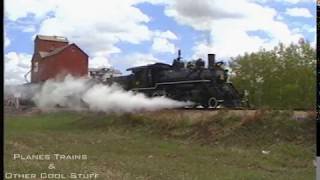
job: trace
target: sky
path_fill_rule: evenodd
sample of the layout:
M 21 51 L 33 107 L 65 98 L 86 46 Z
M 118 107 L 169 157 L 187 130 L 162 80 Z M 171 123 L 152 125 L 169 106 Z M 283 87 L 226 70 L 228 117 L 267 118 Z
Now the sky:
M 30 70 L 34 44 L 34 39 L 37 34 L 63 36 L 67 37 L 70 42 L 75 43 L 89 55 L 89 68 L 98 67 L 113 67 L 120 70 L 125 74 L 127 68 L 159 62 L 170 63 L 176 58 L 178 49 L 181 49 L 184 60 L 190 60 L 200 58 L 206 59 L 207 53 L 215 53 L 218 60 L 229 61 L 231 57 L 257 51 L 262 48 L 271 49 L 280 42 L 286 44 L 297 43 L 300 38 L 308 39 L 315 48 L 316 32 L 316 0 L 310 0 L 185 0 L 62 0 L 5 0 L 4 37 L 5 84 L 18 84 L 25 83 L 25 74 Z

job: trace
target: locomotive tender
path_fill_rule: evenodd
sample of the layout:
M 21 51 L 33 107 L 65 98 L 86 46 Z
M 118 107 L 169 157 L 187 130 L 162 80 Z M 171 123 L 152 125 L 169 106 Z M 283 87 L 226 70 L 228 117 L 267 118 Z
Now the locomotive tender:
M 182 61 L 181 52 L 179 49 L 178 53 L 178 57 L 174 59 L 172 65 L 161 63 L 156 63 L 144 66 L 135 67 L 127 69 L 133 73 L 126 76 L 113 77 L 108 79 L 106 83 L 113 83 L 115 82 L 121 85 L 124 89 L 143 93 L 150 97 L 161 96 L 165 96 L 180 101 L 190 101 L 194 103 L 194 106 L 200 105 L 207 109 L 209 107 L 216 108 L 220 105 L 221 106 L 230 108 L 244 106 L 243 96 L 235 88 L 231 82 L 228 82 L 228 71 L 223 66 L 223 62 L 215 62 L 215 54 L 208 54 L 208 66 L 205 68 L 205 63 L 201 58 L 195 61 L 186 63 Z

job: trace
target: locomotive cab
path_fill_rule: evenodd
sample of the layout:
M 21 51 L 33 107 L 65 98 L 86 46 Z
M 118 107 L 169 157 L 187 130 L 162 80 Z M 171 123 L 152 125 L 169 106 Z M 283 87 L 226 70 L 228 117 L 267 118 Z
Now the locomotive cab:
M 162 63 L 157 63 L 153 64 L 144 66 L 135 67 L 127 69 L 127 71 L 132 71 L 132 88 L 149 88 L 155 85 L 155 84 L 158 80 L 159 76 L 163 70 L 164 71 L 170 69 L 172 69 L 172 66 Z
M 143 68 L 141 69 L 133 70 L 132 73 L 133 73 L 132 80 L 132 85 L 134 88 L 145 87 L 150 86 L 148 85 L 152 83 L 152 78 L 151 74 L 150 69 Z

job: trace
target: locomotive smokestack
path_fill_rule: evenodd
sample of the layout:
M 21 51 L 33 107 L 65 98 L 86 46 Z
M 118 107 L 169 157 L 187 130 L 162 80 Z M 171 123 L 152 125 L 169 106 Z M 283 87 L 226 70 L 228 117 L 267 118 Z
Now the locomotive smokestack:
M 177 60 L 180 61 L 181 59 L 181 50 L 179 48 L 178 52 L 178 56 Z
M 209 69 L 213 69 L 215 62 L 215 54 L 208 54 L 208 67 Z

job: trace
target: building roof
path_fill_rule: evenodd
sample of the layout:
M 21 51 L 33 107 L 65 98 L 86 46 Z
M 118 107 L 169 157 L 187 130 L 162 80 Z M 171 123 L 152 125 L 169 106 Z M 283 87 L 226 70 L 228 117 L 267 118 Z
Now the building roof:
M 70 44 L 57 48 L 50 52 L 40 51 L 39 54 L 41 58 L 44 58 L 55 55 L 61 52 L 71 46 L 75 46 L 77 48 L 83 53 L 87 56 L 88 56 L 83 50 L 76 45 L 77 44 L 71 43 L 73 44 Z
M 43 51 L 39 51 L 39 54 L 41 58 L 42 58 L 48 55 L 50 53 Z
M 42 40 L 55 41 L 64 42 L 68 42 L 68 39 L 66 37 L 58 36 L 48 36 L 42 35 L 38 35 L 35 37 Z
M 68 47 L 69 46 L 72 44 L 68 45 L 57 48 L 50 52 L 40 51 L 39 53 L 41 58 L 43 58 L 57 54 Z

